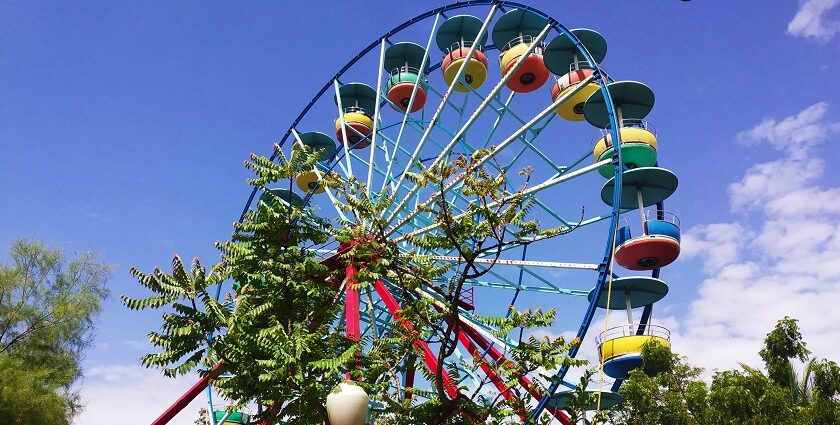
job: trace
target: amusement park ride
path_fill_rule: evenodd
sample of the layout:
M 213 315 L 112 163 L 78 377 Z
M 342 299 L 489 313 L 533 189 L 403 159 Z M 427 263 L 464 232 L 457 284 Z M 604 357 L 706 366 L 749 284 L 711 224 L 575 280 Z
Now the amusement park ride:
M 546 14 L 529 6 L 505 1 L 473 0 L 433 9 L 396 27 L 366 47 L 328 81 L 294 121 L 279 144 L 288 150 L 295 142 L 324 151 L 320 164 L 296 177 L 296 190 L 272 189 L 270 193 L 252 193 L 244 209 L 254 208 L 256 198 L 276 197 L 291 204 L 320 206 L 319 214 L 332 219 L 345 218 L 332 191 L 319 183 L 324 174 L 337 172 L 365 183 L 371 197 L 390 196 L 391 204 L 381 215 L 391 227 L 385 232 L 407 252 L 414 251 L 406 236 L 438 231 L 433 219 L 419 207 L 435 200 L 439 193 L 412 184 L 405 174 L 458 155 L 494 146 L 493 152 L 479 164 L 492 172 L 534 166 L 533 183 L 520 192 L 534 200 L 534 215 L 545 225 L 588 231 L 589 239 L 602 241 L 590 262 L 567 262 L 574 258 L 528 259 L 524 249 L 513 250 L 496 263 L 489 280 L 470 280 L 468 297 L 460 302 L 461 348 L 448 360 L 454 363 L 480 355 L 501 363 L 511 342 L 494 336 L 490 327 L 473 318 L 474 312 L 508 308 L 522 292 L 534 291 L 554 303 L 576 303 L 582 317 L 576 336 L 584 343 L 596 311 L 626 310 L 627 324 L 606 328 L 595 339 L 604 373 L 615 380 L 610 390 L 599 391 L 599 408 L 608 408 L 622 401 L 617 391 L 629 372 L 641 364 L 640 347 L 651 340 L 669 347 L 669 330 L 650 323 L 653 305 L 668 293 L 668 285 L 659 278 L 660 269 L 674 261 L 680 253 L 679 219 L 663 210 L 663 201 L 677 189 L 677 176 L 659 165 L 657 133 L 645 119 L 654 106 L 654 93 L 643 82 L 614 80 L 599 65 L 606 57 L 607 43 L 600 33 L 589 29 L 568 29 Z M 348 337 L 358 339 L 371 332 L 385 334 L 391 326 L 406 325 L 394 318 L 401 304 L 392 283 L 379 279 L 367 293 L 346 287 L 344 321 Z M 527 376 L 518 383 L 533 395 L 531 417 L 549 414 L 563 425 L 570 422 L 563 410 L 575 385 L 567 381 L 568 367 L 562 367 L 550 382 L 547 397 L 541 397 Z M 163 425 L 206 389 L 212 407 L 211 387 L 214 374 L 211 370 L 152 424 Z M 453 181 L 444 200 L 457 212 L 476 198 L 462 191 L 463 182 Z M 586 202 L 591 192 L 594 200 L 587 210 L 601 212 L 587 219 L 562 210 L 571 195 Z M 356 270 L 337 259 L 338 241 L 320 248 L 327 265 L 346 271 L 346 279 L 352 279 Z M 211 416 L 213 424 L 247 424 L 248 414 L 215 408 Z M 557 283 L 547 271 L 575 273 L 574 281 L 589 279 L 585 287 L 574 289 Z M 528 251 L 545 255 L 579 257 L 576 249 L 541 249 L 535 241 Z M 426 343 L 419 340 L 418 352 L 432 371 L 438 360 Z M 489 290 L 497 300 L 502 290 L 510 292 L 507 301 L 482 307 L 482 293 Z M 419 44 L 400 40 L 426 26 L 432 31 Z M 492 367 L 481 367 L 483 374 L 498 387 L 504 384 Z M 440 261 L 458 261 L 451 251 L 425 253 Z M 594 145 L 577 136 L 589 126 L 596 128 Z M 615 262 L 625 269 L 650 274 L 619 277 L 614 268 Z M 485 378 L 467 374 L 459 385 L 471 386 Z M 348 79 L 376 73 L 369 84 Z M 329 127 L 328 114 L 337 117 L 330 132 L 313 131 Z M 431 287 L 419 289 L 423 296 L 436 296 Z M 592 183 L 602 185 L 598 201 Z M 639 219 L 631 235 L 630 216 Z M 406 372 L 405 383 L 414 382 L 414 375 Z M 568 353 L 576 357 L 580 344 Z M 433 41 L 440 52 L 431 51 Z

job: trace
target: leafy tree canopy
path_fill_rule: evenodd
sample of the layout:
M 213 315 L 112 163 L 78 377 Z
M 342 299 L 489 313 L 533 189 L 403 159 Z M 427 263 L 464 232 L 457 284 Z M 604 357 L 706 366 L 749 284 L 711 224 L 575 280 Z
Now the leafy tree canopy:
M 19 240 L 12 243 L 8 263 L 0 264 L 0 377 L 0 422 L 18 425 L 35 424 L 69 424 L 80 408 L 79 395 L 70 389 L 81 375 L 80 361 L 91 342 L 94 321 L 101 309 L 101 302 L 109 295 L 105 283 L 110 276 L 110 267 L 100 262 L 95 254 L 85 253 L 68 262 L 60 251 L 36 242 Z
M 750 424 L 761 425 L 769 423 L 800 425 L 826 425 L 840 423 L 840 367 L 833 361 L 812 359 L 805 362 L 800 374 L 796 373 L 796 364 L 805 360 L 809 354 L 795 319 L 784 317 L 767 336 L 760 354 L 766 365 L 768 373 L 742 364 L 740 369 L 719 371 L 714 374 L 709 385 L 701 376 L 702 370 L 689 364 L 686 359 L 657 344 L 646 345 L 642 350 L 643 366 L 632 372 L 620 391 L 625 398 L 625 403 L 611 412 L 610 417 L 598 422 L 619 425 L 675 425 Z M 661 370 L 652 375 L 651 370 Z

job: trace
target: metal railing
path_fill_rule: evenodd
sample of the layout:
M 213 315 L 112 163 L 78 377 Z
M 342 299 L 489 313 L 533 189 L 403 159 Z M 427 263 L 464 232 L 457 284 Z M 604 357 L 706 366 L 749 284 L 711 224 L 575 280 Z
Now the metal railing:
M 452 43 L 449 48 L 445 51 L 445 55 L 449 55 L 453 53 L 453 52 L 462 48 L 466 48 L 468 49 L 472 47 L 476 43 L 473 41 L 468 41 L 464 40 L 466 41 Z M 484 52 L 484 46 L 480 44 L 477 44 L 476 51 Z
M 506 44 L 500 50 L 500 57 L 509 50 L 513 47 L 520 44 L 529 44 L 533 43 L 536 37 L 529 35 L 522 35 L 524 36 L 519 36 L 513 39 Z M 538 55 L 542 55 L 545 44 L 541 42 L 538 46 L 534 48 L 533 54 Z
M 645 130 L 657 137 L 657 132 L 654 126 L 648 121 L 636 119 L 623 119 L 622 122 L 621 128 L 637 128 Z M 601 139 L 606 139 L 607 149 L 612 148 L 612 137 L 610 128 L 609 127 L 602 129 L 598 129 L 593 136 L 591 142 L 592 144 L 598 143 Z
M 235 413 L 242 413 L 242 423 L 249 423 L 251 419 L 251 411 L 248 407 L 244 407 L 238 410 L 238 412 L 228 412 L 227 409 L 228 405 L 221 403 L 214 403 L 212 406 L 212 410 L 210 413 L 210 417 L 211 423 L 219 424 L 220 425 L 230 421 L 230 417 Z M 223 416 L 217 421 L 215 417 L 216 412 L 224 412 Z
M 637 324 L 629 324 L 613 327 L 601 332 L 595 340 L 597 346 L 601 346 L 605 342 L 625 337 L 638 336 L 648 336 L 661 338 L 670 342 L 670 331 L 665 327 L 658 325 L 635 323 Z
M 356 106 L 348 106 L 343 108 L 343 113 L 359 113 L 364 115 L 372 119 L 372 114 L 367 110 L 363 108 Z
M 560 86 L 558 93 L 568 88 L 580 83 L 581 81 L 569 84 L 567 81 L 561 81 L 564 77 L 570 73 L 582 70 L 589 69 L 595 69 L 591 66 L 583 67 L 578 69 L 574 69 L 572 64 L 570 66 L 569 73 L 561 75 L 556 75 L 552 74 L 555 81 L 555 84 Z M 602 67 L 601 72 L 605 80 L 609 80 L 609 75 L 604 72 Z M 598 84 L 596 80 L 594 80 L 589 84 Z
M 662 211 L 660 212 L 654 209 L 649 209 L 645 211 L 645 221 L 662 221 L 673 224 L 678 228 L 680 228 L 680 220 L 674 213 L 666 211 Z
M 428 83 L 428 79 L 426 75 L 419 70 L 418 68 L 406 66 L 402 66 L 397 68 L 392 69 L 389 73 L 389 81 L 395 76 L 397 76 L 397 81 L 394 83 L 398 83 L 407 82 L 414 83 L 414 81 L 403 81 L 401 78 L 404 73 L 417 75 L 421 80 L 422 83 Z

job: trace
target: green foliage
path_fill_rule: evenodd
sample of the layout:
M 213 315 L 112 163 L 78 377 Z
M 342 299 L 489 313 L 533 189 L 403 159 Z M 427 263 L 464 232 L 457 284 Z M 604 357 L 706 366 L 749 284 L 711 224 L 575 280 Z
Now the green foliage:
M 12 358 L 8 356 L 0 356 L 0 371 L 3 381 L 0 387 L 0 421 L 5 424 L 24 425 L 69 425 L 72 417 L 79 405 L 75 394 L 68 394 L 54 379 L 55 372 L 50 366 L 29 364 L 19 359 Z
M 789 393 L 786 389 L 772 383 L 764 374 L 757 370 L 748 368 L 741 371 L 736 370 L 719 372 L 715 375 L 710 388 L 709 404 L 706 414 L 707 419 L 710 423 L 731 424 L 763 424 L 771 422 L 792 423 L 795 411 Z
M 207 272 L 196 258 L 188 272 L 178 256 L 173 259 L 171 273 L 165 273 L 159 269 L 147 274 L 133 268 L 132 273 L 153 295 L 143 299 L 122 298 L 125 305 L 131 309 L 166 308 L 160 332 L 149 332 L 149 341 L 161 350 L 142 357 L 144 366 L 160 368 L 168 376 L 182 375 L 198 368 L 205 370 L 222 361 L 221 372 L 230 372 L 229 377 L 218 378 L 213 382 L 224 396 L 239 403 L 232 408 L 254 401 L 265 406 L 283 400 L 260 418 L 285 418 L 301 423 L 319 423 L 325 420 L 323 401 L 358 346 L 330 328 L 332 318 L 340 314 L 338 285 L 313 251 L 305 247 L 325 242 L 329 236 L 327 223 L 313 215 L 310 209 L 289 203 L 266 190 L 266 186 L 312 167 L 314 159 L 300 151 L 289 161 L 274 162 L 254 155 L 246 165 L 258 174 L 250 183 L 268 195 L 240 223 L 236 223 L 230 240 L 216 244 L 223 259 Z M 211 294 L 217 285 L 231 280 L 238 291 L 217 302 Z
M 670 371 L 675 363 L 674 355 L 669 347 L 663 345 L 653 340 L 651 340 L 642 345 L 642 371 L 648 375 L 654 376 L 659 373 Z
M 801 374 L 796 374 L 790 360 L 805 360 L 808 353 L 795 320 L 785 316 L 765 338 L 765 346 L 760 353 L 767 366 L 769 374 L 743 364 L 740 369 L 715 372 L 709 386 L 700 376 L 701 370 L 687 364 L 683 358 L 654 347 L 645 347 L 642 354 L 645 370 L 656 363 L 656 369 L 667 368 L 654 376 L 650 376 L 640 369 L 633 371 L 620 390 L 626 400 L 624 405 L 612 413 L 610 422 L 617 425 L 630 424 L 733 424 L 833 424 L 840 423 L 840 367 L 830 360 L 806 361 Z M 782 380 L 781 372 L 787 373 Z
M 497 259 L 503 250 L 572 231 L 568 228 L 541 230 L 538 223 L 527 218 L 532 202 L 519 192 L 510 192 L 506 174 L 492 175 L 475 165 L 492 151 L 486 150 L 408 176 L 408 180 L 437 193 L 420 207 L 434 218 L 434 229 L 404 236 L 415 250 L 407 252 L 389 236 L 390 223 L 380 215 L 390 201 L 388 196 L 370 197 L 366 188 L 354 179 L 346 181 L 333 174 L 324 177 L 323 184 L 332 191 L 346 217 L 337 227 L 317 217 L 309 206 L 291 204 L 271 195 L 236 225 L 231 240 L 217 244 L 222 260 L 207 272 L 197 259 L 188 270 L 176 255 L 171 272 L 131 270 L 136 279 L 153 294 L 143 299 L 121 298 L 130 309 L 164 309 L 162 329 L 149 333 L 150 342 L 161 350 L 142 357 L 144 366 L 160 368 L 168 376 L 208 369 L 219 362 L 225 377 L 214 380 L 222 394 L 240 404 L 254 402 L 271 407 L 257 419 L 298 423 L 325 423 L 324 399 L 345 374 L 351 376 L 375 400 L 385 405 L 385 411 L 372 413 L 378 424 L 451 424 L 497 422 L 510 417 L 525 417 L 530 393 L 546 394 L 539 382 L 527 390 L 520 385 L 526 375 L 584 362 L 570 359 L 566 354 L 577 340 L 524 338 L 526 328 L 551 326 L 557 312 L 511 309 L 508 318 L 480 317 L 498 328 L 497 336 L 518 340 L 515 348 L 502 348 L 507 361 L 497 364 L 487 357 L 449 364 L 463 326 L 459 318 L 459 298 L 466 283 L 486 273 L 494 264 L 477 266 L 476 258 Z M 374 314 L 371 292 L 377 281 L 384 281 L 401 305 L 386 334 L 377 333 L 375 317 L 369 317 L 374 332 L 360 342 L 348 339 L 339 319 L 343 315 L 342 290 L 358 290 L 370 314 Z M 306 147 L 297 146 L 288 161 L 276 146 L 277 161 L 253 155 L 246 165 L 258 175 L 249 182 L 261 192 L 315 166 L 316 158 Z M 495 367 L 504 384 L 501 390 L 484 381 L 486 387 L 466 393 L 465 388 L 447 387 L 444 376 L 457 384 L 465 370 L 483 376 L 482 367 Z M 446 187 L 458 178 L 464 182 L 463 192 L 477 200 L 463 212 L 455 213 L 446 201 Z M 338 253 L 339 270 L 329 270 L 311 248 L 333 239 L 341 243 Z M 403 373 L 411 368 L 431 383 L 431 388 L 402 388 Z M 210 293 L 218 284 L 231 280 L 238 293 L 216 302 Z M 462 260 L 453 264 L 434 261 L 427 253 L 456 250 Z M 436 350 L 437 368 L 431 368 L 423 360 L 425 340 Z M 355 268 L 356 275 L 343 281 L 345 266 Z
M 94 321 L 101 309 L 101 302 L 109 294 L 104 284 L 110 275 L 110 267 L 101 263 L 95 254 L 85 253 L 68 262 L 60 251 L 36 242 L 18 240 L 11 245 L 9 264 L 0 264 L 0 377 L 0 416 L 6 424 L 69 424 L 80 408 L 78 397 L 72 386 L 81 375 L 80 361 L 91 342 Z
M 612 421 L 617 424 L 655 424 L 670 425 L 703 423 L 703 406 L 709 401 L 706 386 L 699 379 L 701 370 L 686 363 L 684 359 L 659 344 L 646 344 L 642 350 L 643 367 L 631 372 L 629 378 L 621 388 L 620 392 L 626 399 L 626 403 L 612 414 Z M 652 375 L 645 372 L 647 368 L 659 371 L 659 373 Z
M 602 424 L 609 420 L 609 415 L 607 410 L 602 410 L 596 409 L 600 406 L 599 393 L 587 390 L 593 375 L 598 371 L 595 368 L 584 371 L 575 389 L 571 392 L 566 411 L 569 415 L 570 421 L 573 424 L 591 425 Z M 587 415 L 588 412 L 593 410 L 594 405 L 596 412 L 591 415 Z M 600 390 L 605 391 L 605 389 Z
M 765 345 L 759 353 L 767 368 L 769 377 L 777 384 L 783 386 L 790 386 L 790 377 L 792 372 L 790 359 L 806 360 L 810 354 L 799 330 L 797 320 L 785 316 L 765 338 Z
M 812 385 L 813 391 L 817 397 L 829 399 L 840 396 L 840 368 L 834 361 L 824 360 L 813 363 L 813 381 Z

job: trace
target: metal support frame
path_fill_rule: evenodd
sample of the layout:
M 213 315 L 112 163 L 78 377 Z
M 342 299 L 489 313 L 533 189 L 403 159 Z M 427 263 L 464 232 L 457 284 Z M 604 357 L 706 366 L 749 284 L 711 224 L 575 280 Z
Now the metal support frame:
M 402 182 L 405 178 L 408 172 L 417 160 L 420 152 L 427 138 L 442 112 L 449 97 L 453 91 L 459 80 L 466 70 L 468 62 L 472 58 L 478 44 L 473 44 L 450 85 L 444 95 L 441 103 L 433 115 L 429 126 L 424 134 L 420 139 L 411 158 L 408 162 L 404 171 L 400 177 L 396 186 L 401 186 Z M 481 39 L 494 15 L 497 7 L 494 3 L 476 37 L 476 38 Z M 410 191 L 408 196 L 403 199 L 407 199 L 414 193 Z M 386 220 L 386 224 L 390 222 L 392 218 L 390 217 Z M 395 213 L 402 208 L 401 206 L 395 209 Z M 449 152 L 445 151 L 442 155 Z M 454 141 L 450 145 L 454 144 Z
M 554 109 L 569 99 L 587 83 L 593 79 L 593 76 L 589 76 L 583 83 L 569 91 L 566 95 L 560 97 L 531 120 L 498 145 L 495 150 L 481 159 L 472 166 L 476 167 L 480 167 L 486 163 L 491 159 L 500 151 L 510 144 L 537 122 L 549 114 L 554 113 Z M 442 192 L 445 192 L 466 178 L 467 174 L 466 172 L 455 177 L 443 188 Z M 415 211 L 397 223 L 386 232 L 386 236 L 391 234 L 404 224 L 410 218 L 417 212 Z M 439 192 L 435 192 L 423 205 L 428 205 L 432 202 L 439 196 Z M 390 223 L 396 215 L 396 211 L 386 219 L 386 224 Z M 400 209 L 405 201 L 398 202 L 396 210 Z M 459 137 L 467 124 L 455 135 Z M 414 185 L 413 191 L 419 190 L 419 186 Z M 585 167 L 587 171 L 591 171 L 589 167 Z M 604 164 L 609 163 L 605 159 Z M 515 71 L 515 66 L 511 71 Z M 518 65 L 521 65 L 521 59 Z M 535 192 L 532 189 L 530 193 Z M 536 44 L 531 45 L 533 48 Z M 411 190 L 409 193 L 414 194 Z
M 408 330 L 414 330 L 414 325 L 408 320 L 400 317 L 401 306 L 381 280 L 377 280 L 374 285 L 376 291 L 387 307 L 396 321 Z M 426 342 L 422 340 L 416 340 L 413 345 L 424 353 L 424 362 L 431 371 L 435 371 L 438 366 L 438 361 L 434 354 Z M 444 375 L 442 376 L 444 388 L 448 395 L 453 398 L 457 397 L 458 391 L 457 386 L 448 374 L 444 368 Z
M 466 132 L 489 104 L 492 97 L 496 95 L 507 82 L 521 67 L 543 39 L 547 36 L 548 32 L 551 28 L 550 24 L 543 29 L 535 40 L 521 56 L 517 60 L 516 64 L 508 71 L 491 91 L 486 98 L 476 109 L 455 135 L 450 142 L 438 156 L 431 166 L 433 167 L 441 161 L 451 150 L 457 142 Z M 396 214 L 396 211 L 401 209 L 404 202 L 400 201 L 394 213 L 386 218 L 386 224 L 390 224 Z M 411 168 L 412 164 L 410 163 L 400 179 L 402 181 Z M 409 193 L 413 194 L 414 191 L 419 190 L 419 186 L 415 185 Z M 465 68 L 467 61 L 463 61 L 461 71 Z M 475 44 L 471 47 L 471 51 L 474 51 L 477 45 Z M 560 98 L 565 101 L 569 96 Z M 450 90 L 457 81 L 453 79 L 453 84 Z M 521 131 L 525 131 L 528 127 L 524 127 Z M 486 156 L 484 160 L 490 160 Z M 504 141 L 499 147 L 501 150 L 501 145 L 505 143 Z M 459 73 L 456 77 L 460 77 Z
M 208 387 L 211 381 L 221 372 L 224 362 L 220 361 L 215 365 L 168 408 L 157 418 L 150 425 L 162 425 L 166 424 L 172 419 L 194 399 Z M 212 415 L 212 406 L 211 413 Z
M 514 396 L 511 392 L 509 387 L 505 383 L 503 378 L 485 361 L 479 359 L 478 363 L 479 367 L 490 380 L 496 388 L 505 399 L 510 400 L 514 398 Z M 463 329 L 458 329 L 457 336 L 459 341 L 474 358 L 481 356 L 482 352 L 473 342 Z M 525 416 L 521 411 L 518 415 L 523 422 L 525 420 Z
M 424 51 L 424 55 L 419 69 L 419 73 L 417 78 L 413 85 L 411 95 L 403 117 L 395 144 L 398 146 L 402 138 L 403 132 L 415 101 L 417 91 L 424 76 L 424 72 L 428 61 L 429 55 L 428 51 L 434 38 L 436 31 L 438 22 L 441 15 L 440 13 L 435 15 L 435 19 Z M 388 162 L 387 171 L 386 175 L 390 176 L 392 167 L 396 153 L 396 148 Z M 384 190 L 387 179 L 383 181 L 383 185 L 380 191 Z M 399 186 L 401 182 L 396 185 Z
M 464 332 L 484 350 L 488 353 L 493 360 L 498 364 L 508 361 L 503 354 L 494 346 L 489 343 L 483 336 L 474 329 L 468 326 L 464 326 Z M 539 403 L 544 399 L 547 399 L 551 396 L 543 398 L 540 394 L 537 388 L 529 378 L 523 375 L 518 380 L 521 386 Z M 549 412 L 564 425 L 570 425 L 569 417 L 563 411 L 556 409 L 549 409 Z

